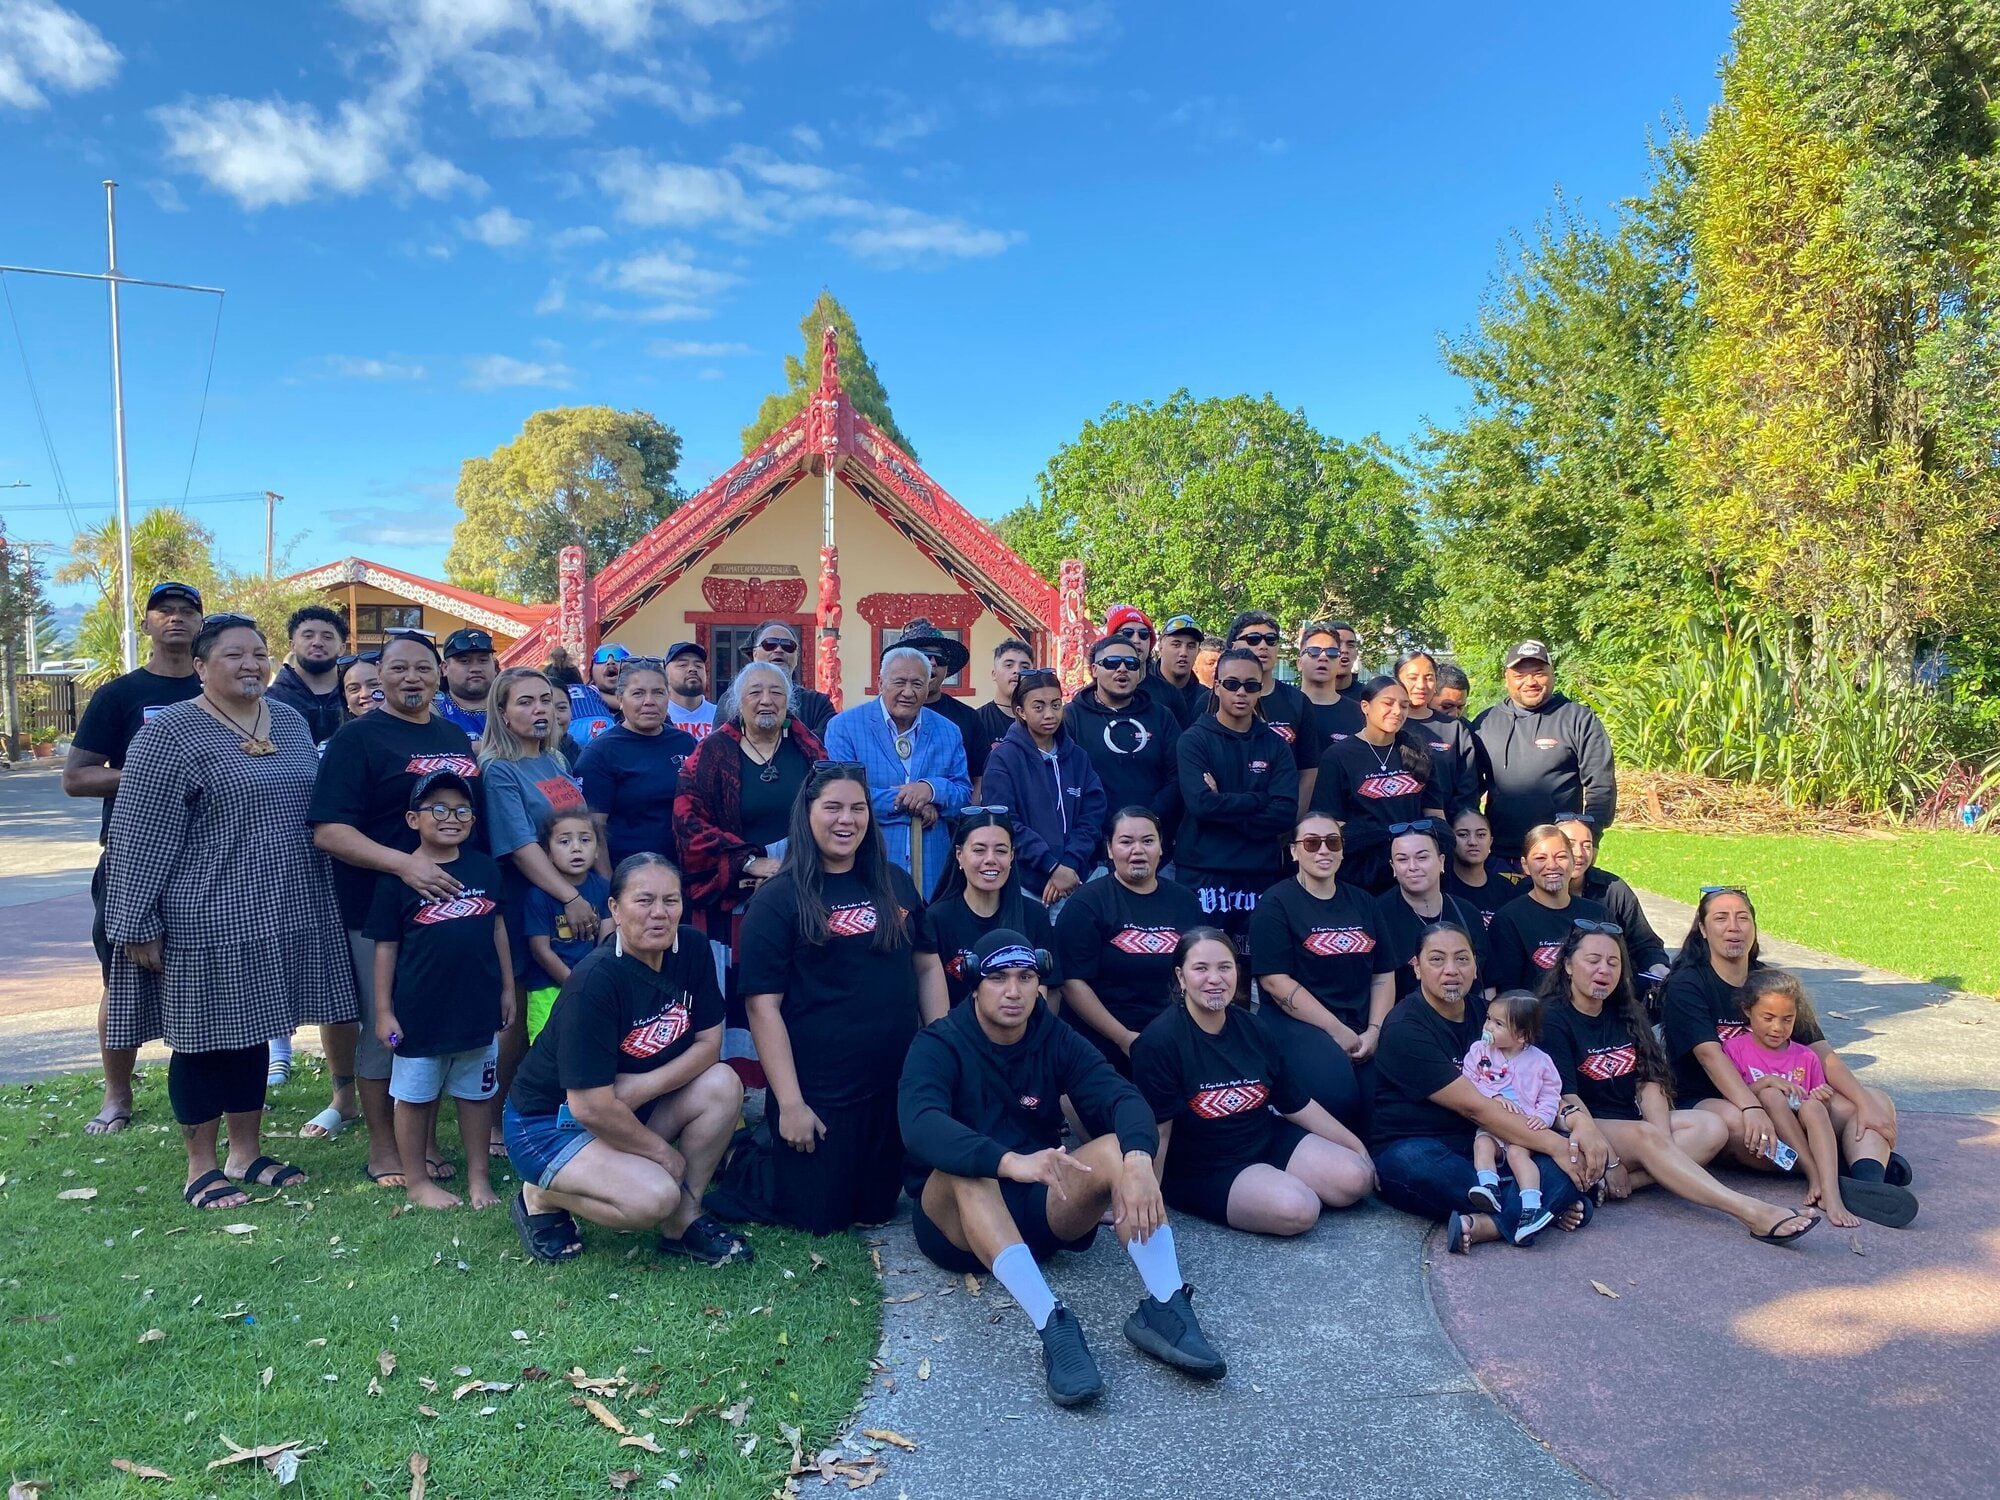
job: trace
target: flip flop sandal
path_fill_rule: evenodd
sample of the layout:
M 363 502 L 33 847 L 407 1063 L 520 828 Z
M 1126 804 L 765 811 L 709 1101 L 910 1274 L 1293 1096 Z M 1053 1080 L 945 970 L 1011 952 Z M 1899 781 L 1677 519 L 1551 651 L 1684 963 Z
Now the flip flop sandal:
M 296 1166 L 279 1161 L 266 1155 L 259 1155 L 240 1176 L 230 1176 L 230 1180 L 242 1185 L 282 1189 L 296 1183 L 306 1182 L 306 1174 Z
M 1906 1188 L 1912 1186 L 1914 1181 L 1913 1167 L 1906 1157 L 1892 1150 L 1885 1166 L 1884 1180 L 1893 1186 Z
M 754 1260 L 754 1252 L 745 1240 L 727 1229 L 713 1217 L 703 1214 L 690 1223 L 679 1238 L 659 1237 L 658 1249 L 663 1255 L 684 1257 L 709 1266 L 718 1266 L 735 1262 L 747 1263 Z
M 1453 1211 L 1446 1221 L 1448 1253 L 1459 1255 L 1470 1254 L 1472 1225 L 1469 1216 Z
M 83 1133 L 89 1136 L 96 1136 L 120 1133 L 129 1128 L 134 1115 L 130 1108 L 112 1107 L 102 1110 L 83 1126 Z
M 220 1199 L 243 1195 L 241 1187 L 219 1170 L 210 1170 L 184 1188 L 184 1199 L 197 1210 L 211 1210 L 221 1206 Z
M 453 1181 L 457 1175 L 457 1168 L 454 1162 L 441 1157 L 426 1157 L 426 1171 L 431 1181 L 438 1183 Z
M 489 1159 L 498 1160 L 508 1160 L 509 1156 L 504 1140 L 489 1139 L 488 1147 Z
M 574 1219 L 565 1209 L 537 1214 L 528 1211 L 524 1194 L 517 1192 L 510 1205 L 510 1214 L 523 1247 L 532 1258 L 543 1263 L 555 1263 L 572 1257 L 582 1251 L 582 1246 Z
M 1919 1205 L 1915 1196 L 1908 1188 L 1884 1182 L 1863 1181 L 1843 1178 L 1839 1184 L 1840 1196 L 1846 1207 L 1859 1217 L 1889 1228 L 1904 1228 L 1916 1217 Z
M 273 1060 L 267 1074 L 267 1089 L 279 1088 L 289 1081 L 293 1065 L 291 1059 Z
M 1820 1216 L 1804 1213 L 1795 1213 L 1780 1221 L 1771 1232 L 1763 1234 L 1751 1234 L 1753 1239 L 1770 1244 L 1784 1246 L 1794 1244 L 1822 1222 Z M 1784 1226 L 1802 1220 L 1805 1226 L 1787 1234 L 1778 1233 Z
M 405 1173 L 400 1169 L 378 1172 L 372 1168 L 364 1165 L 364 1174 L 371 1184 L 380 1187 L 402 1188 L 407 1186 Z
M 336 1139 L 359 1120 L 359 1116 L 344 1116 L 334 1107 L 328 1106 L 316 1114 L 303 1125 L 299 1133 L 301 1139 L 314 1140 L 331 1140 Z M 321 1133 L 315 1135 L 306 1133 L 315 1128 Z

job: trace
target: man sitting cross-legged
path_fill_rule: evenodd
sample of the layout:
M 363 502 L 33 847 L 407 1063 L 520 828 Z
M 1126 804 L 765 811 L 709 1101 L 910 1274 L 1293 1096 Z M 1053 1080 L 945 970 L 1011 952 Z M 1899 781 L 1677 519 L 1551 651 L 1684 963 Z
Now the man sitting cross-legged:
M 950 1272 L 990 1269 L 1040 1331 L 1050 1396 L 1060 1405 L 1077 1405 L 1098 1396 L 1104 1385 L 1075 1316 L 1052 1293 L 1038 1262 L 1058 1251 L 1089 1247 L 1106 1206 L 1148 1293 L 1124 1324 L 1125 1335 L 1139 1350 L 1201 1379 L 1220 1379 L 1226 1365 L 1199 1328 L 1182 1279 L 1153 1164 L 1158 1138 L 1152 1112 L 1136 1089 L 1040 1001 L 1042 958 L 1018 932 L 997 928 L 973 950 L 979 978 L 970 1004 L 957 1007 L 913 1039 L 900 1083 L 899 1118 L 907 1150 L 914 1238 L 926 1257 Z M 1060 1146 L 1064 1095 L 1095 1138 L 1073 1153 Z

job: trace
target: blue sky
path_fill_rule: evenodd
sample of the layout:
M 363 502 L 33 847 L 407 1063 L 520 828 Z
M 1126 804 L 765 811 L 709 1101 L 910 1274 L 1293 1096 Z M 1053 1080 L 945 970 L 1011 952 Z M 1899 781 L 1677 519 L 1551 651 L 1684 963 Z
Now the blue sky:
M 1114 400 L 1269 391 L 1334 435 L 1402 438 L 1462 400 L 1437 361 L 1437 335 L 1465 326 L 1511 232 L 1543 212 L 1557 186 L 1591 212 L 1644 184 L 1646 131 L 1676 107 L 1697 124 L 1713 102 L 1731 15 L 1719 0 L 1660 7 L 1185 3 L 1181 0 L 388 0 L 221 6 L 194 0 L 0 0 L 0 263 L 103 269 L 102 178 L 118 178 L 124 272 L 227 288 L 198 454 L 194 446 L 216 309 L 209 297 L 133 289 L 125 317 L 132 495 L 139 500 L 281 491 L 279 533 L 297 567 L 353 553 L 432 573 L 441 567 L 458 462 L 508 441 L 536 408 L 594 402 L 647 409 L 681 431 L 690 491 L 726 466 L 822 283 L 848 303 L 924 465 L 974 511 L 993 517 L 1028 496 L 1047 456 Z M 98 285 L 6 277 L 69 496 L 87 520 L 105 515 L 112 491 L 104 294 Z M 0 486 L 0 512 L 14 535 L 67 541 L 59 494 L 10 325 L 0 321 Z M 198 507 L 236 566 L 261 559 L 261 505 Z

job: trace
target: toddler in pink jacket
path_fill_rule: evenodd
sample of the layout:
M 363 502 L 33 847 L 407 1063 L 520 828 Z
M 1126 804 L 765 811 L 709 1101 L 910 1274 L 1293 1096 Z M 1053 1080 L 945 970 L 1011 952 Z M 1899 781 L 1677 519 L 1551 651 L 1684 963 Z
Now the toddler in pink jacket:
M 1496 1099 L 1543 1126 L 1554 1126 L 1561 1097 L 1561 1077 L 1551 1057 L 1537 1046 L 1541 1017 L 1541 1004 L 1532 994 L 1517 990 L 1501 994 L 1489 1003 L 1485 1029 L 1463 1060 L 1463 1074 L 1482 1094 Z M 1497 1217 L 1502 1213 L 1497 1162 L 1503 1150 L 1520 1194 L 1520 1215 L 1513 1239 L 1523 1245 L 1548 1226 L 1553 1216 L 1543 1207 L 1539 1170 L 1528 1148 L 1507 1144 L 1481 1129 L 1475 1136 L 1472 1152 L 1478 1181 L 1467 1193 L 1473 1207 Z

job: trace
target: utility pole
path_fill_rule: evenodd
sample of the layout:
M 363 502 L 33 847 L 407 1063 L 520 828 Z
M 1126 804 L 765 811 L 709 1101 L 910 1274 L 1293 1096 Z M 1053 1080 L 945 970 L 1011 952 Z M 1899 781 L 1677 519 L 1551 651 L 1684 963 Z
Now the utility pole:
M 267 489 L 264 493 L 266 512 L 264 574 L 266 581 L 270 581 L 274 573 L 274 526 L 275 506 L 285 497 Z

